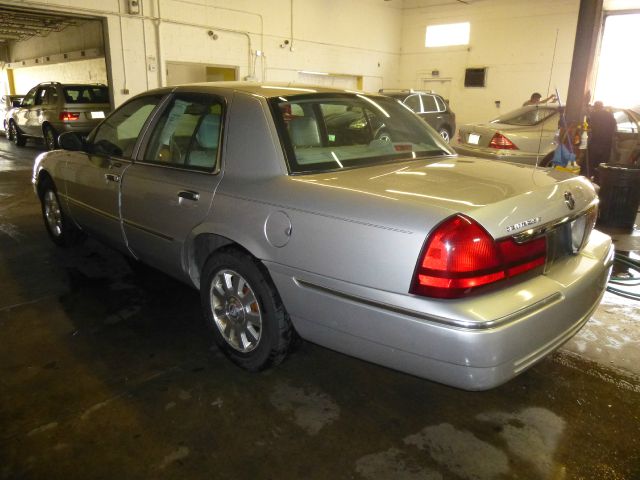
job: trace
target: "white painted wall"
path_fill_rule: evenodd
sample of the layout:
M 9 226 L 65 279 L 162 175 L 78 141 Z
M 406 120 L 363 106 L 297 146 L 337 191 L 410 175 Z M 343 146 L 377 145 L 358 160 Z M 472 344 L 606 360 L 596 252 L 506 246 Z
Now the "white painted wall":
M 108 84 L 104 57 L 95 59 L 83 60 L 56 64 L 14 69 L 13 73 L 14 77 L 15 92 L 19 94 L 25 94 L 33 87 L 39 83 L 55 80 L 64 83 L 101 83 Z
M 451 78 L 449 99 L 459 124 L 486 121 L 520 106 L 535 90 L 543 94 L 558 88 L 562 99 L 566 98 L 569 80 L 579 5 L 579 0 L 477 0 L 468 4 L 434 2 L 434 6 L 411 8 L 412 2 L 408 2 L 403 14 L 403 25 L 401 67 L 401 86 L 405 88 L 423 88 L 423 79 L 430 79 L 432 70 L 438 70 L 441 78 Z M 470 44 L 466 47 L 425 48 L 425 30 L 427 25 L 454 23 L 468 21 L 471 25 Z M 464 88 L 464 68 L 488 67 L 486 88 Z M 495 100 L 500 100 L 500 109 L 495 104 Z M 554 54 L 557 31 L 557 43 Z
M 140 15 L 128 15 L 126 0 L 3 0 L 5 4 L 41 9 L 53 9 L 72 14 L 92 15 L 105 18 L 108 26 L 107 55 L 111 61 L 114 101 L 118 105 L 135 93 L 166 84 L 166 62 L 188 62 L 204 64 L 238 66 L 240 79 L 247 76 L 266 81 L 297 81 L 301 70 L 328 72 L 363 77 L 364 90 L 376 90 L 383 86 L 395 86 L 399 84 L 402 11 L 398 2 L 384 2 L 380 0 L 224 0 L 142 0 Z M 285 39 L 291 41 L 286 48 L 280 48 Z M 215 40 L 206 33 L 210 30 L 216 33 Z M 264 54 L 256 57 L 256 49 Z

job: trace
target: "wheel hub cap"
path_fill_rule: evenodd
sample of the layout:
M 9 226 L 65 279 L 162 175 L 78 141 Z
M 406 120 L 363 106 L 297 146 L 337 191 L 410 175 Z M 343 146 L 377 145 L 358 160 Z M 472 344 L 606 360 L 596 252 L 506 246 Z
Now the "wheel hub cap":
M 49 190 L 45 193 L 44 200 L 44 212 L 47 223 L 53 235 L 60 236 L 62 232 L 62 216 L 58 202 L 54 192 Z
M 249 353 L 258 346 L 262 331 L 262 315 L 258 301 L 249 283 L 239 274 L 233 270 L 225 269 L 217 272 L 212 279 L 210 290 L 210 301 L 214 322 L 226 343 L 236 350 L 242 353 Z

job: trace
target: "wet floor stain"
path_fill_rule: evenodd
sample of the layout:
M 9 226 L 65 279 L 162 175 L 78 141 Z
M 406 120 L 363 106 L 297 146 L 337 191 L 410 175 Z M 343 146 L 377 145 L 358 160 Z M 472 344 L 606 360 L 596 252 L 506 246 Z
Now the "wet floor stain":
M 281 412 L 293 415 L 294 422 L 310 435 L 317 435 L 323 428 L 337 420 L 340 414 L 340 408 L 329 396 L 313 388 L 298 388 L 283 384 L 278 384 L 270 396 L 271 403 Z
M 509 461 L 507 455 L 498 448 L 480 439 L 469 431 L 457 429 L 452 424 L 445 423 L 427 427 L 415 434 L 407 436 L 404 440 L 404 444 L 414 446 L 427 452 L 434 461 L 465 480 L 479 480 L 494 479 L 509 472 Z
M 367 480 L 393 479 L 396 480 L 444 480 L 442 474 L 427 468 L 422 467 L 414 463 L 410 464 L 403 458 L 405 455 L 401 450 L 394 448 L 389 449 L 389 450 L 364 456 L 357 460 L 355 470 L 361 477 Z

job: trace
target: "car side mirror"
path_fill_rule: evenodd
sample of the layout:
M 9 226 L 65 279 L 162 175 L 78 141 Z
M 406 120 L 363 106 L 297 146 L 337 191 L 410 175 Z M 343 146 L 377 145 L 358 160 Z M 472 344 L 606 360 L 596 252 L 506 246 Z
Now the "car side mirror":
M 10 103 L 12 103 L 12 107 L 20 107 L 22 103 L 22 100 L 14 100 Z
M 84 143 L 80 137 L 76 133 L 72 132 L 66 132 L 59 135 L 58 142 L 61 148 L 65 150 L 76 151 L 80 151 L 84 149 Z

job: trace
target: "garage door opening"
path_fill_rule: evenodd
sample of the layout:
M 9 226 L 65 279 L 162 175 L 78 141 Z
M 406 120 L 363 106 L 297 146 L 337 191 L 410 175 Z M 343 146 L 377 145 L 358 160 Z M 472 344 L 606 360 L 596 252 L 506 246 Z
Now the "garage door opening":
M 632 32 L 640 32 L 640 11 L 639 13 L 610 15 L 606 17 L 600 52 L 594 100 L 598 100 L 607 105 L 622 107 L 631 107 L 640 104 L 640 90 L 637 85 L 640 74 L 640 64 L 635 56 L 635 47 Z
M 105 42 L 104 19 L 95 17 L 72 16 L 53 11 L 30 9 L 28 10 L 2 6 L 0 12 L 0 94 L 24 94 L 38 84 L 48 82 L 91 84 L 108 84 L 109 77 L 107 60 L 105 56 Z

